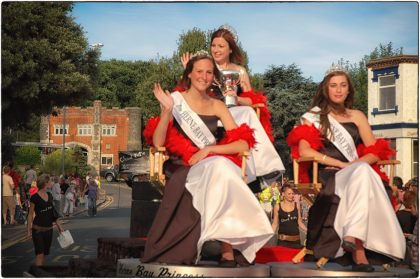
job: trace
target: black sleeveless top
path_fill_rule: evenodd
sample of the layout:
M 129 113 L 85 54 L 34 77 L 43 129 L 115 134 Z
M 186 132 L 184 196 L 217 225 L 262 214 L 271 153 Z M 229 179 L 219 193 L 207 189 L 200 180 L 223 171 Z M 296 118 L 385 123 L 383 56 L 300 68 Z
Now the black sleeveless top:
M 279 204 L 279 229 L 278 234 L 291 235 L 295 236 L 300 234 L 298 224 L 298 211 L 295 202 L 295 206 L 292 212 L 284 212 Z M 295 241 L 291 241 L 281 240 L 277 239 L 277 245 L 295 249 L 299 249 L 303 247 L 302 246 L 300 242 L 300 239 Z
M 299 235 L 298 220 L 298 211 L 295 203 L 295 205 L 293 211 L 289 212 L 284 212 L 279 204 L 279 234 L 290 235 Z

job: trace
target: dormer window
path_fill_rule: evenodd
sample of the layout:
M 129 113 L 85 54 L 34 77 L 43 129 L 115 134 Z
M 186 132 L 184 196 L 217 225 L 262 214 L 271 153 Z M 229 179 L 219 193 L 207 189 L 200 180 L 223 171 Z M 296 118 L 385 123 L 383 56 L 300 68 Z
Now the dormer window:
M 387 75 L 385 76 L 378 76 L 379 82 L 379 111 L 390 110 L 395 110 L 396 102 L 396 80 L 395 75 Z

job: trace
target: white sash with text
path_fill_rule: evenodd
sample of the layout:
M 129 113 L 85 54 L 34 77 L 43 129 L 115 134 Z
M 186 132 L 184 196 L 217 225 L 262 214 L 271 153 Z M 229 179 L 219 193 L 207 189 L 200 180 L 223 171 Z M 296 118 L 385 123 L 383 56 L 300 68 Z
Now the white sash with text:
M 176 91 L 171 94 L 174 101 L 174 107 L 172 111 L 173 116 L 179 124 L 182 129 L 189 138 L 193 141 L 195 145 L 201 149 L 208 145 L 212 145 L 216 143 L 216 139 L 208 128 L 199 116 L 192 110 L 184 99 L 181 93 Z
M 328 135 L 327 137 L 339 150 L 347 159 L 350 163 L 351 162 L 359 158 L 358 157 L 355 144 L 352 137 L 346 129 L 335 119 L 332 116 L 328 115 L 328 118 L 330 123 L 331 131 L 328 131 Z M 320 129 L 320 115 L 316 113 L 320 111 L 319 107 L 316 106 L 311 109 L 311 111 L 306 113 L 301 117 L 301 121 L 305 119 L 314 124 L 317 129 Z

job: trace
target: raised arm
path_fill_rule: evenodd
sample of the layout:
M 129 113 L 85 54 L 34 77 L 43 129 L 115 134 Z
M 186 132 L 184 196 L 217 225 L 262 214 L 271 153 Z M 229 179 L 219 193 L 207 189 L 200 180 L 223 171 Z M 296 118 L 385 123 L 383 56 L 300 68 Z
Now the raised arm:
M 165 143 L 166 135 L 169 122 L 172 120 L 172 111 L 174 103 L 169 91 L 163 91 L 159 83 L 155 83 L 153 92 L 155 97 L 159 101 L 161 109 L 160 120 L 153 135 L 153 145 L 156 147 L 162 147 Z

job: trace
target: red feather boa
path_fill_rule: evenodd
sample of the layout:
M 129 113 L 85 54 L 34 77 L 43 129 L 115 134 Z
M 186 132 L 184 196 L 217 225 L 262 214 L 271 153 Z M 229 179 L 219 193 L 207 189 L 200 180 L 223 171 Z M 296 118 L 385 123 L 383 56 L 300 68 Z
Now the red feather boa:
M 357 152 L 359 156 L 360 157 L 361 157 L 369 153 L 374 155 L 380 159 L 381 160 L 387 160 L 393 155 L 397 152 L 396 151 L 390 148 L 389 141 L 382 138 L 378 139 L 377 139 L 374 145 L 366 146 L 363 144 L 359 144 L 357 147 Z M 378 173 L 382 180 L 383 180 L 389 183 L 389 177 L 381 170 L 380 166 L 375 163 L 375 164 L 371 165 L 374 170 Z
M 188 162 L 192 155 L 200 149 L 194 145 L 192 141 L 184 136 L 177 130 L 172 121 L 169 123 L 165 142 L 165 146 L 168 152 L 181 158 L 185 165 L 189 165 Z M 257 144 L 253 134 L 253 130 L 246 124 L 242 124 L 237 128 L 227 131 L 226 132 L 224 138 L 220 140 L 217 144 L 227 144 L 238 140 L 242 140 L 246 141 L 250 149 Z M 145 127 L 143 134 L 148 145 L 153 145 L 153 134 L 160 120 L 159 116 L 149 119 Z M 231 160 L 240 167 L 241 165 L 241 158 L 236 154 L 210 154 L 209 157 L 217 155 L 219 156 L 223 156 Z
M 314 150 L 320 150 L 323 146 L 321 135 L 319 130 L 313 125 L 310 126 L 306 125 L 299 125 L 292 129 L 292 130 L 288 135 L 286 139 L 287 144 L 291 147 L 291 155 L 293 159 L 297 159 L 300 157 L 299 152 L 299 142 L 303 139 L 307 141 Z M 308 183 L 310 180 L 309 173 L 308 173 L 311 163 L 309 162 L 304 162 L 300 164 L 299 171 L 299 183 Z
M 265 106 L 260 108 L 260 121 L 265 131 L 271 142 L 274 142 L 274 138 L 272 132 L 271 117 L 271 113 L 268 108 L 267 105 L 266 96 L 264 96 L 262 92 L 255 92 L 251 89 L 250 91 L 242 92 L 240 96 L 241 97 L 250 98 L 252 102 L 253 106 L 255 104 L 261 103 Z
M 320 133 L 318 129 L 316 129 L 314 125 L 309 126 L 304 124 L 295 127 L 289 134 L 286 140 L 287 144 L 291 147 L 291 155 L 293 159 L 299 158 L 299 141 L 303 139 L 307 141 L 313 149 L 318 151 L 323 147 L 322 138 Z M 387 140 L 381 138 L 377 139 L 374 145 L 366 146 L 363 144 L 359 144 L 357 147 L 357 152 L 359 157 L 363 157 L 365 155 L 370 153 L 375 155 L 381 160 L 387 160 L 391 155 L 395 154 L 395 150 L 391 149 Z M 308 171 L 310 166 L 310 162 L 301 164 L 299 171 L 299 183 L 307 183 L 310 181 Z M 385 173 L 380 169 L 380 166 L 375 163 L 371 165 L 374 170 L 378 173 L 382 180 L 389 182 L 389 179 Z

